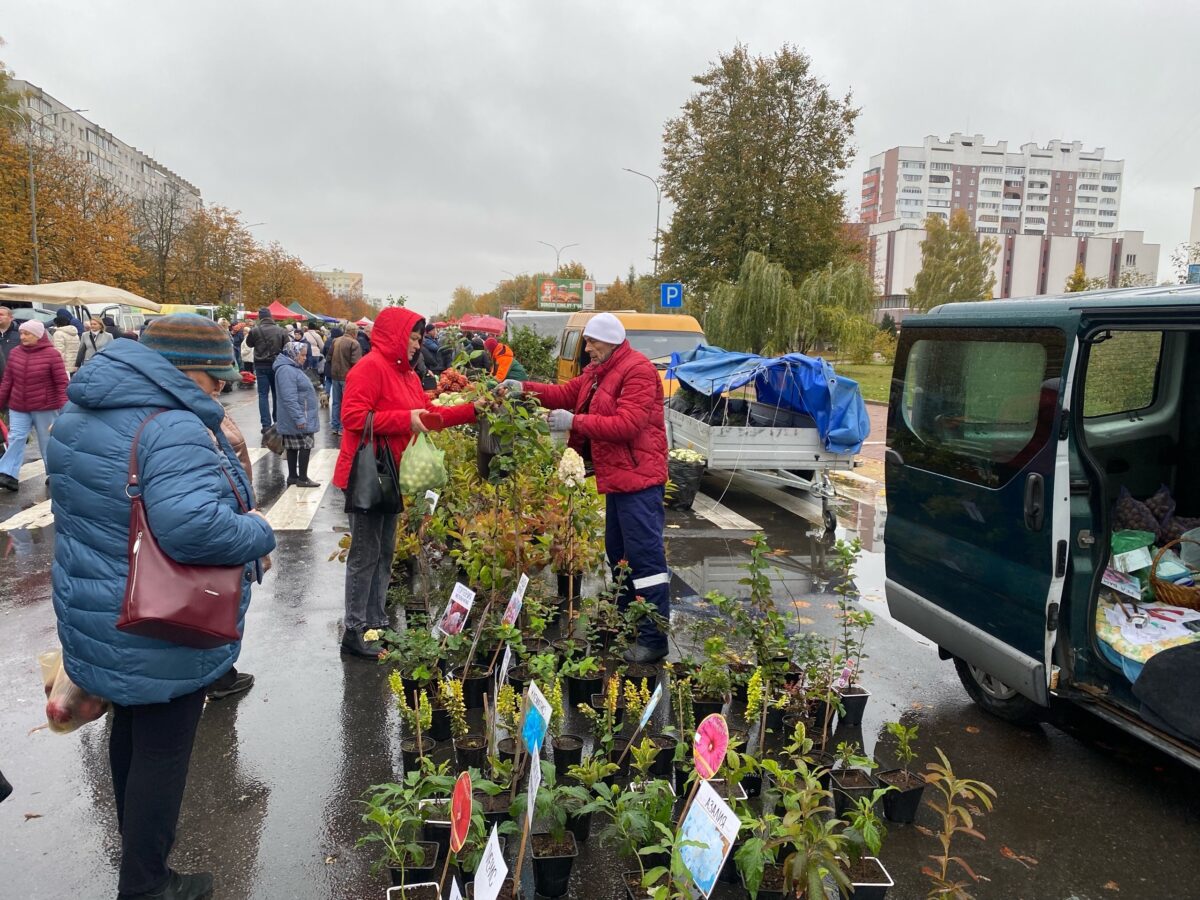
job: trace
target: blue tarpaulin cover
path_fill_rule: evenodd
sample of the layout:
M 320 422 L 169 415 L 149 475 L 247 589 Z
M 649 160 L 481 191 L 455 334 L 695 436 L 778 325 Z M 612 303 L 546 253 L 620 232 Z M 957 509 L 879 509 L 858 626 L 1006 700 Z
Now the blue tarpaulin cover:
M 857 382 L 836 374 L 829 363 L 797 353 L 770 358 L 747 353 L 733 352 L 702 344 L 694 350 L 673 356 L 666 377 L 676 379 L 689 388 L 708 396 L 718 395 L 741 387 L 753 381 L 758 401 L 809 415 L 813 418 L 826 450 L 833 453 L 857 453 L 870 433 L 870 422 Z

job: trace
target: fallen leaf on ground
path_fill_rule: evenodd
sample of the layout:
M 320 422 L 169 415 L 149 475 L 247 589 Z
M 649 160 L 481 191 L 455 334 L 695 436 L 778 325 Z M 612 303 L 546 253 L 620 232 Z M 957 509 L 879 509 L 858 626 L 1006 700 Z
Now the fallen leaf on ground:
M 32 813 L 25 813 L 24 818 L 26 821 L 43 817 L 42 814 Z
M 1019 862 L 1029 869 L 1038 864 L 1038 861 L 1032 857 L 1019 854 L 1007 847 L 1002 845 L 1001 850 L 1001 855 L 1006 858 Z
M 331 865 L 337 862 L 337 856 L 327 856 L 325 859 L 325 865 Z
M 792 604 L 797 608 L 811 608 L 811 602 L 801 600 L 797 600 Z
M 980 728 L 973 726 L 966 726 L 965 731 L 971 734 L 980 734 Z
M 914 701 L 911 705 L 911 709 L 922 709 L 925 707 L 922 703 Z
M 1118 884 L 1114 881 L 1110 880 L 1103 886 L 1105 890 L 1116 891 L 1120 891 Z
M 814 620 L 808 617 L 797 617 L 796 620 L 797 623 L 803 625 L 809 625 L 814 624 Z
M 838 605 L 835 603 L 826 603 L 825 608 L 830 610 L 834 610 L 838 609 Z
M 673 529 L 677 529 L 681 528 L 681 526 L 677 524 L 669 524 L 665 527 Z

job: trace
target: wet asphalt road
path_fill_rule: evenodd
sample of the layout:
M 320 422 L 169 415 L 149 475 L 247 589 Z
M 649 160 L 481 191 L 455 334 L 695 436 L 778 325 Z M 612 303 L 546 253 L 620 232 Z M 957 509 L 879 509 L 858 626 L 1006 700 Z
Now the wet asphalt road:
M 338 656 L 343 568 L 328 560 L 346 520 L 331 489 L 310 531 L 281 535 L 275 568 L 254 594 L 239 668 L 256 674 L 257 685 L 243 698 L 208 705 L 200 726 L 172 865 L 184 871 L 206 869 L 216 873 L 218 899 L 381 898 L 387 877 L 369 874 L 369 858 L 353 846 L 362 829 L 355 803 L 364 788 L 400 774 L 399 729 L 381 667 Z M 1200 797 L 1195 774 L 1082 714 L 1066 711 L 1049 724 L 1025 731 L 990 718 L 969 703 L 952 670 L 923 640 L 886 620 L 881 551 L 864 554 L 858 580 L 864 603 L 881 621 L 870 633 L 864 683 L 873 692 L 862 728 L 837 739 L 859 739 L 889 768 L 893 763 L 882 722 L 898 718 L 919 726 L 922 763 L 942 747 L 959 774 L 984 780 L 998 790 L 996 809 L 979 823 L 987 842 L 964 840 L 955 848 L 987 881 L 972 890 L 980 898 L 1040 900 L 1200 897 L 1194 863 L 1200 856 Z M 49 578 L 54 529 L 0 533 L 0 767 L 17 790 L 0 808 L 0 898 L 115 898 L 115 829 L 103 719 L 67 736 L 32 730 L 45 721 L 36 653 L 56 645 Z M 810 574 L 819 568 L 825 544 L 808 521 L 758 496 L 732 487 L 723 496 L 725 505 L 763 526 L 772 545 L 789 551 L 776 573 L 777 597 L 798 601 L 808 628 L 830 632 L 833 599 Z M 687 615 L 693 596 L 734 584 L 748 552 L 742 532 L 728 533 L 688 513 L 671 513 L 668 537 L 676 615 Z M 914 828 L 895 826 L 881 855 L 897 884 L 887 895 L 897 900 L 924 897 L 928 888 L 919 870 L 937 845 Z M 570 897 L 620 897 L 615 875 L 623 866 L 591 839 L 576 862 Z M 268 508 L 282 491 L 282 463 L 269 455 L 255 467 L 260 506 Z M 18 496 L 0 496 L 0 520 L 45 497 L 41 482 L 26 482 Z M 250 393 L 229 397 L 231 410 L 248 434 L 257 434 L 257 414 Z M 727 486 L 709 479 L 704 491 L 719 497 Z M 743 896 L 720 886 L 716 897 Z M 917 822 L 935 824 L 927 808 Z

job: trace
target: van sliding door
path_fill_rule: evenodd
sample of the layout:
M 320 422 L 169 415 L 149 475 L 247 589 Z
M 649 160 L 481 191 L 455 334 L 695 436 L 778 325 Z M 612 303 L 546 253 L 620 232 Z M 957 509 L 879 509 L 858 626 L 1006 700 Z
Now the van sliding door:
M 1048 696 L 1048 659 L 1066 567 L 1068 478 L 1065 435 L 1060 437 L 1061 407 L 1072 372 L 1075 341 L 1053 328 L 929 328 L 915 325 L 903 331 L 896 357 L 886 470 L 889 515 L 886 528 L 888 597 L 893 616 L 934 640 L 947 650 L 1036 702 L 1046 704 Z

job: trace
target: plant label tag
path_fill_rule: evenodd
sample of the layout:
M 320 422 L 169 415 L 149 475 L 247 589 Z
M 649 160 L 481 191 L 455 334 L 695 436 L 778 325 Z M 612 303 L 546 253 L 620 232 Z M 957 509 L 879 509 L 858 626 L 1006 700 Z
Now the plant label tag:
M 699 777 L 704 781 L 713 778 L 724 762 L 729 741 L 728 723 L 720 713 L 714 713 L 705 718 L 698 726 L 694 739 L 693 754 L 695 769 Z
M 1142 590 L 1139 580 L 1128 574 L 1120 573 L 1109 566 L 1102 575 L 1102 584 L 1136 600 L 1141 600 Z
M 497 679 L 497 687 L 505 683 L 512 658 L 512 652 L 511 645 L 506 645 L 505 653 L 502 658 Z
M 471 821 L 473 802 L 472 784 L 469 772 L 463 772 L 457 779 L 452 795 L 451 808 L 451 824 L 450 849 L 452 853 L 459 853 L 465 844 Z
M 706 780 L 699 784 L 696 796 L 683 821 L 680 832 L 683 844 L 680 853 L 681 861 L 703 897 L 708 898 L 713 891 L 719 874 L 731 850 L 741 824 L 738 816 Z
M 528 705 L 522 730 L 522 736 L 526 750 L 534 757 L 538 755 L 544 739 L 551 713 L 550 705 L 536 684 L 531 682 L 528 691 Z
M 507 605 L 502 618 L 502 624 L 506 626 L 513 626 L 515 625 L 523 604 L 523 600 L 515 591 L 511 597 Z
M 542 775 L 540 763 L 538 759 L 534 758 L 531 762 L 528 781 L 527 806 L 526 826 L 527 830 L 532 827 L 535 803 L 538 790 L 542 781 Z
M 496 900 L 508 872 L 499 844 L 498 827 L 494 825 L 487 842 L 474 879 L 474 895 L 477 900 Z
M 657 685 L 644 710 L 637 726 L 637 732 L 643 730 L 650 720 L 654 712 L 662 697 L 662 685 L 661 680 Z
M 475 599 L 475 592 L 460 583 L 456 583 L 445 611 L 440 621 L 433 629 L 435 634 L 440 633 L 447 636 L 457 635 L 462 631 Z
M 440 495 L 435 491 L 429 490 L 424 494 L 428 507 L 428 514 L 431 515 L 435 512 L 440 498 Z
M 514 595 L 523 602 L 524 597 L 529 583 L 529 576 L 523 572 L 518 582 L 518 585 Z
M 460 889 L 456 878 L 452 877 L 448 896 L 448 900 L 463 900 L 463 896 Z

